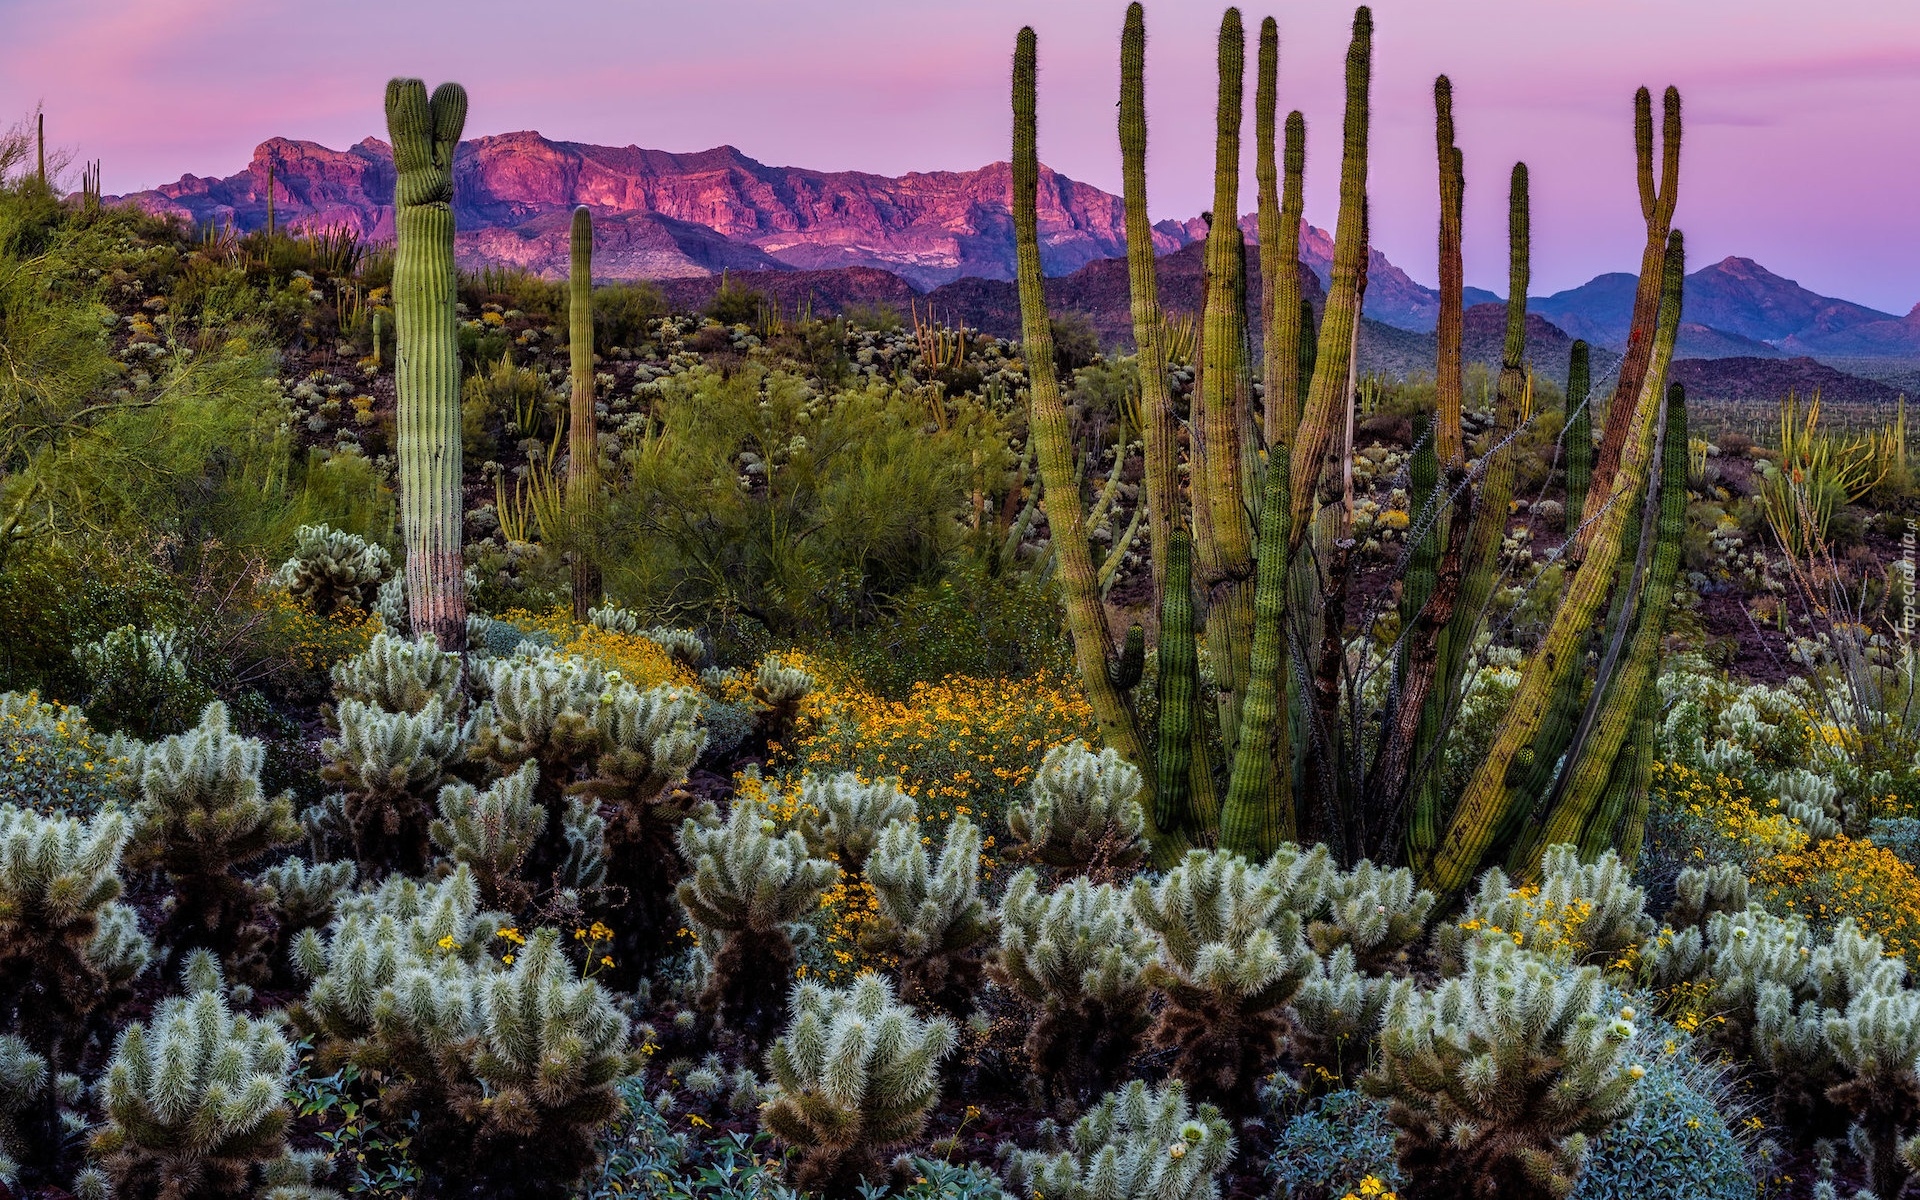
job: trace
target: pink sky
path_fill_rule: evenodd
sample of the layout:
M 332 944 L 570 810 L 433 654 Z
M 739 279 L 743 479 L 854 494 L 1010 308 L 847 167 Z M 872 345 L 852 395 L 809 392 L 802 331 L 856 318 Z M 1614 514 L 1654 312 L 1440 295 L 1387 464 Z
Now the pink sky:
M 881 172 L 975 167 L 1008 154 L 1007 67 L 1016 28 L 1032 22 L 1041 36 L 1041 156 L 1069 176 L 1118 191 L 1118 151 L 1113 126 L 1121 0 L 555 0 L 533 5 L 486 0 L 0 0 L 0 115 L 45 103 L 51 140 L 102 162 L 107 191 L 126 192 L 192 174 L 234 174 L 258 142 L 275 134 L 341 146 L 384 130 L 379 101 L 390 74 L 460 79 L 473 97 L 468 134 L 536 129 L 552 138 L 687 151 L 729 143 L 768 163 Z M 1689 107 L 1680 216 L 1694 266 L 1741 253 L 1811 288 L 1903 314 L 1920 296 L 1920 2 L 1894 0 L 1383 0 L 1377 4 L 1372 199 L 1375 244 L 1418 279 L 1432 282 L 1435 199 L 1430 85 L 1437 71 L 1451 74 L 1466 165 L 1469 282 L 1504 291 L 1504 178 L 1516 157 L 1533 169 L 1536 295 L 1575 285 L 1604 270 L 1634 270 L 1641 236 L 1631 172 L 1630 94 L 1638 83 L 1680 85 Z M 1221 7 L 1185 0 L 1149 3 L 1150 192 L 1155 216 L 1188 217 L 1211 205 L 1213 42 Z M 1351 8 L 1296 0 L 1273 9 L 1245 8 L 1250 37 L 1267 10 L 1282 24 L 1282 109 L 1300 107 L 1309 119 L 1308 219 L 1329 226 L 1334 216 L 1342 60 Z M 1250 170 L 1240 208 L 1254 205 Z

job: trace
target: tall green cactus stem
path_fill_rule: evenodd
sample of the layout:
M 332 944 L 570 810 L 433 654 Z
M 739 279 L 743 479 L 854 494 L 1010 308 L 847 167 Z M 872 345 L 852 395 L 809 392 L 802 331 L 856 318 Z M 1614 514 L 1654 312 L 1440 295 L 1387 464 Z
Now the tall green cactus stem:
M 1610 497 L 1612 480 L 1633 428 L 1638 428 L 1638 398 L 1644 394 L 1643 384 L 1657 350 L 1657 322 L 1664 291 L 1663 270 L 1676 203 L 1682 129 L 1680 96 L 1676 88 L 1668 87 L 1663 98 L 1662 159 L 1657 189 L 1653 170 L 1654 138 L 1650 92 L 1643 86 L 1635 95 L 1635 134 L 1638 192 L 1647 234 L 1627 344 L 1595 459 L 1588 496 L 1588 508 L 1596 494 Z M 1583 518 L 1583 529 L 1568 557 L 1576 564 L 1584 557 L 1596 534 L 1594 523 Z
M 1262 21 L 1257 59 L 1256 114 L 1256 164 L 1258 229 L 1262 290 L 1260 311 L 1263 352 L 1263 397 L 1264 439 L 1269 448 L 1291 438 L 1292 428 L 1283 428 L 1285 411 L 1297 405 L 1297 396 L 1282 396 L 1292 391 L 1292 374 L 1296 354 L 1280 352 L 1282 317 L 1294 318 L 1297 301 L 1283 310 L 1280 283 L 1286 272 L 1297 269 L 1293 261 L 1282 256 L 1283 221 L 1276 142 L 1279 43 L 1276 20 L 1269 16 Z
M 1336 427 L 1344 427 L 1344 408 L 1350 403 L 1349 372 L 1367 262 L 1366 229 L 1366 194 L 1372 30 L 1371 10 L 1364 5 L 1356 10 L 1346 66 L 1346 99 L 1339 209 L 1329 289 L 1319 333 L 1315 367 L 1305 401 L 1304 415 L 1291 454 L 1290 552 L 1297 549 L 1310 529 L 1322 473 Z
M 1567 656 L 1579 652 L 1610 586 L 1634 492 L 1645 482 L 1653 456 L 1655 425 L 1680 318 L 1685 241 L 1677 230 L 1670 235 L 1662 271 L 1663 291 L 1652 359 L 1635 407 L 1635 418 L 1626 450 L 1599 500 L 1589 499 L 1595 516 L 1586 529 L 1590 537 L 1587 561 L 1577 572 L 1540 645 L 1527 664 L 1505 717 L 1462 797 L 1428 876 L 1427 885 L 1442 894 L 1457 894 L 1482 863 L 1496 830 L 1507 818 L 1508 776 L 1539 730 L 1560 664 Z
M 1211 796 L 1212 782 L 1204 742 L 1198 735 L 1198 659 L 1194 636 L 1190 541 L 1182 521 L 1174 526 L 1169 547 L 1167 578 L 1161 608 L 1157 679 L 1158 733 L 1155 761 L 1156 785 L 1152 799 L 1154 827 L 1164 831 L 1209 828 L 1195 795 Z
M 569 312 L 569 341 L 571 386 L 568 442 L 567 509 L 574 526 L 572 574 L 572 594 L 575 619 L 584 621 L 601 599 L 600 573 L 588 543 L 598 484 L 598 455 L 593 344 L 592 279 L 593 224 L 590 210 L 583 204 L 573 212 L 570 241 Z
M 1257 862 L 1266 859 L 1281 843 L 1295 840 L 1296 832 L 1286 700 L 1285 639 L 1288 563 L 1289 465 L 1283 453 L 1269 458 L 1261 514 L 1254 636 L 1250 676 L 1230 785 L 1221 813 L 1220 846 Z
M 1566 418 L 1563 432 L 1566 485 L 1565 528 L 1567 537 L 1572 538 L 1580 526 L 1593 468 L 1593 448 L 1590 397 L 1590 350 L 1585 340 L 1576 340 L 1571 347 L 1565 404 Z
M 1218 92 L 1214 203 L 1206 250 L 1207 285 L 1202 337 L 1202 362 L 1191 422 L 1191 491 L 1194 507 L 1194 574 L 1206 599 L 1205 628 L 1214 674 L 1222 740 L 1228 755 L 1235 751 L 1248 679 L 1253 619 L 1253 535 L 1242 441 L 1245 311 L 1240 294 L 1243 237 L 1237 223 L 1245 46 L 1239 9 L 1229 7 L 1221 22 L 1218 47 Z
M 1435 79 L 1434 90 L 1440 205 L 1439 238 L 1439 315 L 1436 329 L 1437 349 L 1436 365 L 1437 451 L 1439 460 L 1451 468 L 1465 465 L 1461 421 L 1464 365 L 1462 351 L 1464 296 L 1462 245 L 1462 216 L 1464 185 L 1463 159 L 1455 140 L 1450 79 L 1443 74 Z
M 1656 498 L 1658 517 L 1649 565 L 1644 570 L 1644 590 L 1639 593 L 1631 642 L 1616 675 L 1606 682 L 1605 695 L 1589 702 L 1582 729 L 1569 749 L 1566 776 L 1545 827 L 1542 845 L 1579 840 L 1584 850 L 1590 842 L 1597 852 L 1612 847 L 1612 838 L 1632 804 L 1632 770 L 1620 770 L 1622 763 L 1631 765 L 1637 746 L 1627 750 L 1642 716 L 1644 693 L 1655 688 L 1668 611 L 1677 577 L 1686 522 L 1688 441 L 1684 388 L 1675 382 L 1667 390 L 1664 430 L 1660 430 L 1661 468 Z
M 1164 597 L 1174 526 L 1183 524 L 1177 472 L 1178 425 L 1167 375 L 1166 331 L 1158 299 L 1153 238 L 1147 203 L 1145 161 L 1147 135 L 1144 94 L 1144 8 L 1137 2 L 1129 5 L 1122 36 L 1119 118 L 1130 293 L 1141 388 L 1146 494 L 1156 604 Z
M 1038 181 L 1036 75 L 1037 39 L 1030 26 L 1018 34 L 1012 80 L 1014 127 L 1011 173 L 1011 204 L 1017 252 L 1017 278 L 1022 318 L 1022 350 L 1028 369 L 1031 408 L 1029 433 L 1036 445 L 1045 506 L 1078 673 L 1106 744 L 1143 769 L 1148 761 L 1129 706 L 1106 672 L 1116 649 L 1102 609 L 1080 501 L 1068 415 L 1059 388 L 1037 239 L 1037 191 Z M 1157 847 L 1169 837 L 1150 823 L 1148 834 Z M 1150 814 L 1154 805 L 1142 803 Z
M 396 164 L 395 207 L 396 246 L 392 288 L 397 331 L 398 456 L 403 530 L 407 549 L 407 592 L 414 633 L 434 633 L 443 649 L 465 648 L 466 608 L 462 555 L 462 501 L 461 382 L 457 333 L 452 164 L 467 110 L 467 93 L 456 83 L 443 83 L 430 98 L 419 79 L 392 79 L 386 89 L 386 114 Z
M 1304 163 L 1306 131 L 1303 115 L 1297 110 L 1290 112 L 1285 125 L 1282 186 L 1277 250 L 1269 259 L 1263 243 L 1262 270 L 1274 273 L 1274 286 L 1272 335 L 1264 352 L 1282 368 L 1279 376 L 1268 375 L 1266 404 L 1268 447 L 1290 448 L 1296 436 L 1304 396 L 1311 381 L 1315 332 L 1311 303 L 1303 298 L 1300 278 L 1299 247 L 1304 207 Z

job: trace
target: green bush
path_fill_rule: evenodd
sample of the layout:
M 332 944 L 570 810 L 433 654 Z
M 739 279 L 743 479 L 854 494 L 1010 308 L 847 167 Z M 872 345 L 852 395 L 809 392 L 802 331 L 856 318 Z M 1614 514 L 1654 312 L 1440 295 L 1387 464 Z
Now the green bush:
M 592 307 L 596 350 L 604 353 L 615 347 L 632 348 L 642 343 L 654 322 L 668 313 L 668 306 L 658 287 L 645 280 L 602 286 L 594 289 Z
M 1320 1096 L 1309 1109 L 1288 1121 L 1276 1139 L 1268 1170 L 1278 1184 L 1280 1197 L 1339 1196 L 1358 1193 L 1364 1179 L 1373 1178 L 1395 1191 L 1403 1183 L 1395 1157 L 1395 1129 L 1387 1115 L 1388 1105 L 1357 1091 L 1343 1089 Z

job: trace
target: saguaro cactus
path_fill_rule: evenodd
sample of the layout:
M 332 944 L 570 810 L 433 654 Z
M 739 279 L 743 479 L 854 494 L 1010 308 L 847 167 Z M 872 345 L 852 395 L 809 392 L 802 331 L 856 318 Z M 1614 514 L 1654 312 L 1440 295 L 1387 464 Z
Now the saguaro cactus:
M 600 600 L 600 576 L 585 535 L 590 528 L 592 508 L 598 483 L 592 300 L 592 216 L 587 206 L 578 206 L 572 216 L 569 291 L 569 340 L 571 387 L 568 442 L 567 505 L 574 524 L 572 575 L 572 595 L 575 618 L 584 621 Z
M 1573 537 L 1581 524 L 1593 466 L 1593 450 L 1590 393 L 1590 350 L 1585 340 L 1575 340 L 1570 351 L 1568 382 L 1565 398 L 1566 418 L 1563 437 L 1565 458 L 1566 490 L 1565 529 L 1568 537 Z
M 1450 79 L 1443 74 L 1435 79 L 1434 91 L 1440 202 L 1439 243 L 1439 313 L 1436 331 L 1436 453 L 1441 463 L 1449 468 L 1465 466 L 1461 422 L 1463 391 L 1463 295 L 1462 218 L 1464 183 L 1463 157 L 1455 142 Z
M 396 167 L 395 204 L 396 247 L 392 289 L 397 331 L 398 455 L 410 615 L 415 634 L 433 632 L 441 646 L 454 651 L 465 646 L 466 610 L 462 555 L 462 460 L 459 358 L 455 309 L 456 275 L 453 249 L 452 162 L 467 111 L 467 94 L 458 83 L 444 83 L 429 97 L 421 80 L 396 78 L 387 85 L 386 110 Z

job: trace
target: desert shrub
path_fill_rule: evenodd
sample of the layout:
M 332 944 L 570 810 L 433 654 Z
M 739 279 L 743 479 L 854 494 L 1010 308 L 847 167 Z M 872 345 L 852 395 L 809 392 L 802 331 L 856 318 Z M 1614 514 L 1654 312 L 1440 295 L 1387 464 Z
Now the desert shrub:
M 50 815 L 89 816 L 108 804 L 128 805 L 138 795 L 130 745 L 100 736 L 78 709 L 42 703 L 34 693 L 0 693 L 0 802 Z
M 592 299 L 595 348 L 603 353 L 615 347 L 634 347 L 642 342 L 655 321 L 668 313 L 667 304 L 658 287 L 646 280 L 600 286 L 594 290 Z
M 705 315 L 725 327 L 754 323 L 769 302 L 766 294 L 733 281 L 723 273 L 722 281 L 704 309 Z
M 1395 1157 L 1395 1128 L 1387 1115 L 1387 1105 L 1353 1089 L 1342 1089 L 1318 1097 L 1307 1110 L 1291 1118 L 1278 1134 L 1268 1168 L 1285 1197 L 1362 1195 L 1369 1181 L 1384 1191 L 1397 1192 L 1402 1180 Z
M 1050 320 L 1057 369 L 1069 375 L 1093 364 L 1100 358 L 1099 334 L 1090 317 L 1080 311 L 1064 311 Z
M 924 1020 L 896 1001 L 890 986 L 877 976 L 865 976 L 839 991 L 806 981 L 794 988 L 789 1026 L 766 1056 L 778 1093 L 762 1112 L 762 1122 L 779 1140 L 801 1152 L 791 1178 L 797 1188 L 848 1197 L 863 1180 L 881 1182 L 880 1152 L 907 1144 L 919 1135 L 938 1094 L 940 1061 L 952 1050 L 956 1037 L 953 1025 L 944 1018 Z
M 1751 880 L 1757 897 L 1772 911 L 1804 916 L 1816 930 L 1825 930 L 1844 917 L 1854 919 L 1864 931 L 1883 938 L 1889 952 L 1900 955 L 1909 964 L 1920 963 L 1920 873 L 1890 849 L 1842 835 L 1760 861 Z
M 142 738 L 178 733 L 190 726 L 213 695 L 203 682 L 193 676 L 180 646 L 181 634 L 171 629 L 143 630 L 128 624 L 108 632 L 100 639 L 77 646 L 74 651 L 89 684 L 86 705 L 89 719 L 106 731 L 123 731 Z
M 1568 1200 L 1752 1200 L 1758 1193 L 1754 1174 L 1721 1106 L 1727 1088 L 1712 1068 L 1699 1063 L 1685 1051 L 1648 1053 L 1644 1058 L 1646 1074 L 1637 1087 L 1638 1105 L 1595 1138 Z
M 32 539 L 8 545 L 0 555 L 0 608 L 9 618 L 0 629 L 0 687 L 77 700 L 86 694 L 87 683 L 72 649 L 124 624 L 144 625 L 178 616 L 182 606 L 181 590 L 146 545 L 120 538 Z
M 305 524 L 324 525 L 382 544 L 390 543 L 395 530 L 397 500 L 388 476 L 355 444 L 348 442 L 331 448 L 313 447 L 309 452 L 293 507 Z
M 1148 1027 L 1152 989 L 1144 977 L 1158 944 L 1134 913 L 1125 893 L 1082 877 L 1069 880 L 1051 893 L 1041 892 L 1036 872 L 1025 868 L 1011 879 L 999 910 L 999 942 L 989 967 L 994 982 L 1018 998 L 1031 1017 L 1023 1048 L 1037 1085 L 1057 1096 L 1083 1102 L 1111 1086 L 1139 1048 Z
M 513 446 L 523 439 L 539 439 L 558 417 L 563 403 L 538 370 L 513 364 L 510 356 L 503 354 L 497 362 L 468 376 L 462 386 L 461 416 L 463 452 L 482 457 L 495 453 L 502 445 Z

